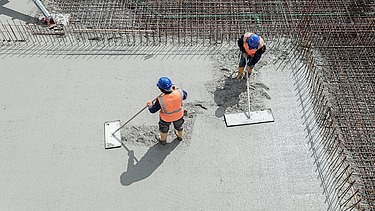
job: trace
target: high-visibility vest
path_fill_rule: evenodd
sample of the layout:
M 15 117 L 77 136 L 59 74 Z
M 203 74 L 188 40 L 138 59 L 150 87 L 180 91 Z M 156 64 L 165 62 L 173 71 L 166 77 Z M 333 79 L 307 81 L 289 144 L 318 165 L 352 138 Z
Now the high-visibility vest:
M 244 37 L 243 38 L 243 44 L 244 42 L 243 46 L 245 49 L 247 54 L 251 56 L 252 57 L 253 57 L 258 49 L 262 48 L 265 44 L 263 38 L 259 36 L 259 38 L 258 47 L 255 49 L 250 49 L 248 45 L 248 41 L 251 35 L 255 33 L 246 32 L 248 33 L 245 33 Z
M 177 89 L 172 92 L 173 93 L 167 94 L 163 94 L 157 98 L 161 107 L 161 109 L 159 113 L 160 117 L 163 121 L 170 122 L 172 122 L 178 120 L 183 117 L 184 111 L 182 107 L 182 103 L 183 97 L 184 95 L 182 90 L 181 89 Z

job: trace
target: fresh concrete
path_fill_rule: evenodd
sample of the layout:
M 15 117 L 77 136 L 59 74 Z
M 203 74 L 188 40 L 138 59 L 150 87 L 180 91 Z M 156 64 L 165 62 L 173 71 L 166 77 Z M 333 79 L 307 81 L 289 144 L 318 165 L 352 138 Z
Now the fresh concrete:
M 17 51 L 13 54 L 2 55 L 0 73 L 0 167 L 0 203 L 3 210 L 265 210 L 310 211 L 327 210 L 309 149 L 293 80 L 290 69 L 281 70 L 275 62 L 276 57 L 271 49 L 262 59 L 256 70 L 256 80 L 266 86 L 268 98 L 259 100 L 268 108 L 272 109 L 275 122 L 235 127 L 226 127 L 222 114 L 218 115 L 220 106 L 214 103 L 228 91 L 236 92 L 235 102 L 227 107 L 238 103 L 246 109 L 245 89 L 233 90 L 229 86 L 221 89 L 224 76 L 221 63 L 213 57 L 181 56 L 155 56 L 151 58 L 144 56 L 89 56 L 39 55 L 34 52 Z M 196 113 L 186 139 L 181 143 L 170 137 L 166 146 L 154 143 L 149 145 L 131 140 L 125 142 L 122 148 L 104 150 L 104 122 L 120 119 L 123 123 L 158 94 L 156 83 L 159 76 L 170 76 L 174 83 L 189 93 L 186 104 L 199 102 L 205 108 Z M 147 127 L 156 132 L 158 116 L 145 111 L 132 121 L 130 125 Z M 225 82 L 234 84 L 243 82 L 225 78 Z M 229 65 L 232 70 L 236 65 Z

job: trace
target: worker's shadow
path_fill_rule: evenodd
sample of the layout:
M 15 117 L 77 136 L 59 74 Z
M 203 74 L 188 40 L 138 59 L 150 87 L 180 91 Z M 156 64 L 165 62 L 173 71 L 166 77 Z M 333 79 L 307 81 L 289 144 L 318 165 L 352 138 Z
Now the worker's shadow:
M 0 0 L 0 15 L 3 15 L 11 17 L 12 19 L 16 19 L 28 23 L 32 22 L 30 23 L 36 22 L 36 18 L 30 16 L 19 12 L 15 10 L 4 7 L 5 4 L 9 3 L 9 0 Z M 26 4 L 26 1 L 25 2 Z
M 128 162 L 127 171 L 123 173 L 120 177 L 120 181 L 122 185 L 126 186 L 130 185 L 135 182 L 142 180 L 150 176 L 163 162 L 166 157 L 179 145 L 180 141 L 176 137 L 172 142 L 167 144 L 168 145 L 163 145 L 159 143 L 152 146 L 140 160 L 134 165 L 135 160 L 134 151 L 130 150 L 128 152 L 129 157 Z
M 230 77 L 226 77 L 223 82 L 222 82 L 217 86 L 215 91 L 214 94 L 214 99 L 215 103 L 219 106 L 215 112 L 215 116 L 218 117 L 223 117 L 227 109 L 227 108 L 235 106 L 239 107 L 240 97 L 239 97 L 241 93 L 246 92 L 246 79 L 238 79 Z

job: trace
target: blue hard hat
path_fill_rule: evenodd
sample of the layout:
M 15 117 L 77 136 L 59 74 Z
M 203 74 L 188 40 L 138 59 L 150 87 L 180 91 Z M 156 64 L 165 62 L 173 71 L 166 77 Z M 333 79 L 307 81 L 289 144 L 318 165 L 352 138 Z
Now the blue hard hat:
M 260 39 L 258 35 L 256 34 L 252 34 L 248 40 L 248 45 L 250 49 L 254 49 L 258 48 L 258 44 Z
M 166 91 L 171 90 L 172 85 L 172 81 L 167 77 L 161 77 L 158 82 L 157 85 L 160 89 L 162 89 Z

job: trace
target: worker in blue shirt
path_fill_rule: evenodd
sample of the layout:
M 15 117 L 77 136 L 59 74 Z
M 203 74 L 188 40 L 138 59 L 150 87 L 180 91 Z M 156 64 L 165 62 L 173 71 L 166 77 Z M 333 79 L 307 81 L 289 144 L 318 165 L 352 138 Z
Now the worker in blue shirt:
M 148 102 L 147 104 L 148 108 L 151 113 L 155 113 L 160 110 L 159 114 L 160 118 L 159 123 L 159 127 L 160 135 L 157 136 L 157 140 L 162 144 L 166 144 L 170 124 L 173 123 L 178 140 L 182 141 L 183 137 L 183 132 L 184 114 L 184 110 L 182 106 L 182 101 L 187 98 L 187 92 L 174 86 L 171 80 L 167 77 L 161 77 L 157 84 L 158 87 L 162 93 L 154 102 Z

